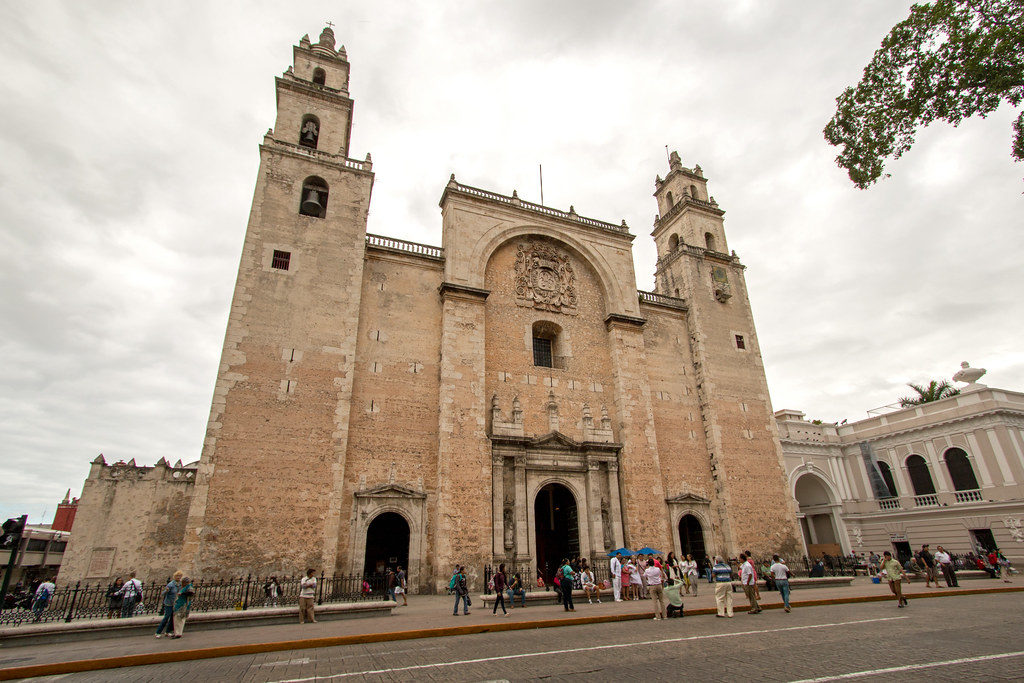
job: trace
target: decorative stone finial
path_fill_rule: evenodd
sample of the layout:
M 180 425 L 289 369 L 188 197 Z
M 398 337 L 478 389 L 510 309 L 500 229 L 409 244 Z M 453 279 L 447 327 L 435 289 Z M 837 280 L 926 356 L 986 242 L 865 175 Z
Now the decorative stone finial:
M 64 498 L 62 501 L 62 504 L 68 504 L 70 501 L 70 489 L 68 489 Z
M 346 49 L 344 45 L 342 45 L 339 49 L 338 51 L 339 55 L 343 60 L 347 61 L 347 53 Z
M 329 24 L 323 30 L 320 35 L 318 43 L 319 46 L 327 48 L 333 51 L 335 50 L 336 40 L 333 30 Z
M 512 409 L 512 419 L 513 423 L 523 423 L 523 413 L 520 401 L 517 395 L 513 398 Z
M 309 35 L 305 33 L 300 40 L 300 47 L 309 48 L 311 44 L 311 41 Z
M 106 465 L 106 462 L 104 457 L 102 453 L 101 452 L 92 462 L 92 464 L 95 464 Z
M 621 223 L 621 227 L 628 229 L 628 226 L 625 219 L 623 218 Z
M 183 467 L 183 464 L 180 458 L 174 464 L 174 468 L 179 468 Z
M 715 196 L 710 196 L 709 200 L 712 205 L 717 206 L 718 204 L 714 197 Z
M 669 158 L 669 164 L 671 170 L 680 170 L 682 166 L 680 157 L 677 151 L 671 151 Z
M 573 205 L 570 205 L 570 207 L 568 213 L 571 215 L 577 215 L 576 213 Z
M 134 458 L 131 458 L 126 464 L 131 467 L 135 467 L 137 466 Z
M 155 464 L 156 467 L 169 467 L 169 464 L 164 457 L 161 457 Z
M 458 182 L 457 184 L 456 178 L 454 173 L 452 173 L 448 182 L 447 186 L 450 187 L 457 187 Z
M 699 164 L 695 164 L 694 169 L 694 173 L 699 176 L 703 177 L 702 169 L 700 165 Z
M 611 422 L 606 405 L 602 405 L 602 410 L 601 427 L 606 430 L 611 428 Z
M 952 376 L 953 381 L 958 382 L 963 382 L 968 385 L 961 389 L 961 393 L 966 393 L 980 390 L 987 387 L 976 382 L 987 372 L 985 368 L 971 368 L 968 361 L 961 362 L 961 369 Z

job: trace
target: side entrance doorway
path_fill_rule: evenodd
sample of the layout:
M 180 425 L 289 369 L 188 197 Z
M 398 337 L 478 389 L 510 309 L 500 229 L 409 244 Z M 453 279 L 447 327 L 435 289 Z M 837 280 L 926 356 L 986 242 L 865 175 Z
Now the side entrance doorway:
M 364 565 L 364 574 L 382 574 L 388 566 L 394 569 L 399 566 L 408 568 L 410 533 L 409 525 L 400 514 L 393 512 L 384 512 L 373 519 L 367 529 Z
M 700 521 L 693 515 L 687 514 L 680 518 L 679 529 L 680 544 L 682 555 L 692 555 L 699 567 L 703 567 L 707 556 L 703 532 Z

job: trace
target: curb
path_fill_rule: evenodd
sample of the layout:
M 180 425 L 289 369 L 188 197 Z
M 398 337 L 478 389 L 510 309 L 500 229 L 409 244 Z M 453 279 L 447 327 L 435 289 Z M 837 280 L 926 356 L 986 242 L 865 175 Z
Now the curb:
M 505 622 L 362 634 L 226 646 L 131 655 L 4 668 L 0 668 L 0 680 L 48 676 L 117 668 L 274 652 L 438 637 L 580 625 L 650 619 L 651 613 L 636 613 L 517 622 Z M 793 608 L 888 601 L 894 598 L 889 594 L 792 601 Z M 913 599 L 1020 592 L 1024 592 L 1024 586 L 980 589 L 954 589 L 914 594 Z M 684 616 L 694 616 L 716 614 L 716 608 L 685 610 Z M 782 609 L 781 603 L 764 605 L 762 609 Z

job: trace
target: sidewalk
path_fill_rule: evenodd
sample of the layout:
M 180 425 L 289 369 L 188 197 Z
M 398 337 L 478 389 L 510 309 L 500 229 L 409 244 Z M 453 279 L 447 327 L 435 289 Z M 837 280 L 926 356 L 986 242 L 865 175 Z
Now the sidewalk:
M 475 595 L 470 615 L 452 616 L 453 597 L 445 596 L 409 596 L 409 607 L 397 607 L 391 616 L 301 624 L 293 624 L 221 629 L 189 634 L 187 624 L 184 638 L 173 640 L 145 635 L 48 645 L 0 642 L 0 680 L 36 675 L 46 675 L 136 665 L 360 643 L 479 633 L 489 631 L 535 628 L 649 618 L 652 611 L 650 600 L 614 603 L 602 594 L 602 604 L 588 604 L 586 599 L 576 600 L 576 611 L 570 614 L 554 603 L 512 609 L 508 617 L 494 616 Z M 866 578 L 857 578 L 850 587 L 794 590 L 790 601 L 795 607 L 891 599 L 887 584 L 875 585 Z M 993 580 L 965 582 L 960 589 L 925 589 L 923 584 L 910 584 L 905 592 L 909 598 L 1007 591 L 1008 598 L 1019 599 L 1015 592 L 1024 591 L 1024 582 L 1009 584 Z M 701 583 L 699 597 L 688 596 L 685 603 L 687 617 L 715 613 L 711 584 Z M 778 592 L 762 592 L 762 606 L 769 609 L 782 607 Z M 733 593 L 737 612 L 742 614 L 747 603 L 741 592 Z

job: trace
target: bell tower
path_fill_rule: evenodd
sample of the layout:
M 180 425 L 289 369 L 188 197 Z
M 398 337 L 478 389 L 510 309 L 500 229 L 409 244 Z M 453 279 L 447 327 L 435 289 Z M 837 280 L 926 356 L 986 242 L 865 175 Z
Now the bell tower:
M 298 565 L 333 571 L 336 561 L 341 490 L 344 473 L 368 210 L 374 176 L 369 153 L 364 160 L 349 159 L 353 106 L 349 93 L 349 64 L 344 47 L 337 49 L 333 29 L 329 24 L 314 45 L 306 35 L 293 50 L 293 63 L 276 81 L 277 119 L 260 144 L 260 165 L 185 537 L 183 566 L 202 575 L 293 570 Z
M 652 234 L 659 254 L 655 273 L 656 292 L 684 299 L 688 309 L 686 317 L 698 403 L 716 496 L 713 502 L 727 553 L 763 546 L 757 539 L 772 539 L 779 552 L 796 554 L 801 547 L 795 521 L 796 507 L 786 481 L 781 450 L 744 277 L 744 268 L 736 254 L 728 250 L 722 209 L 708 191 L 708 182 L 699 164 L 685 168 L 677 152 L 671 152 L 667 177 L 655 179 L 655 196 L 659 210 Z M 737 519 L 745 520 L 742 527 L 731 522 Z

